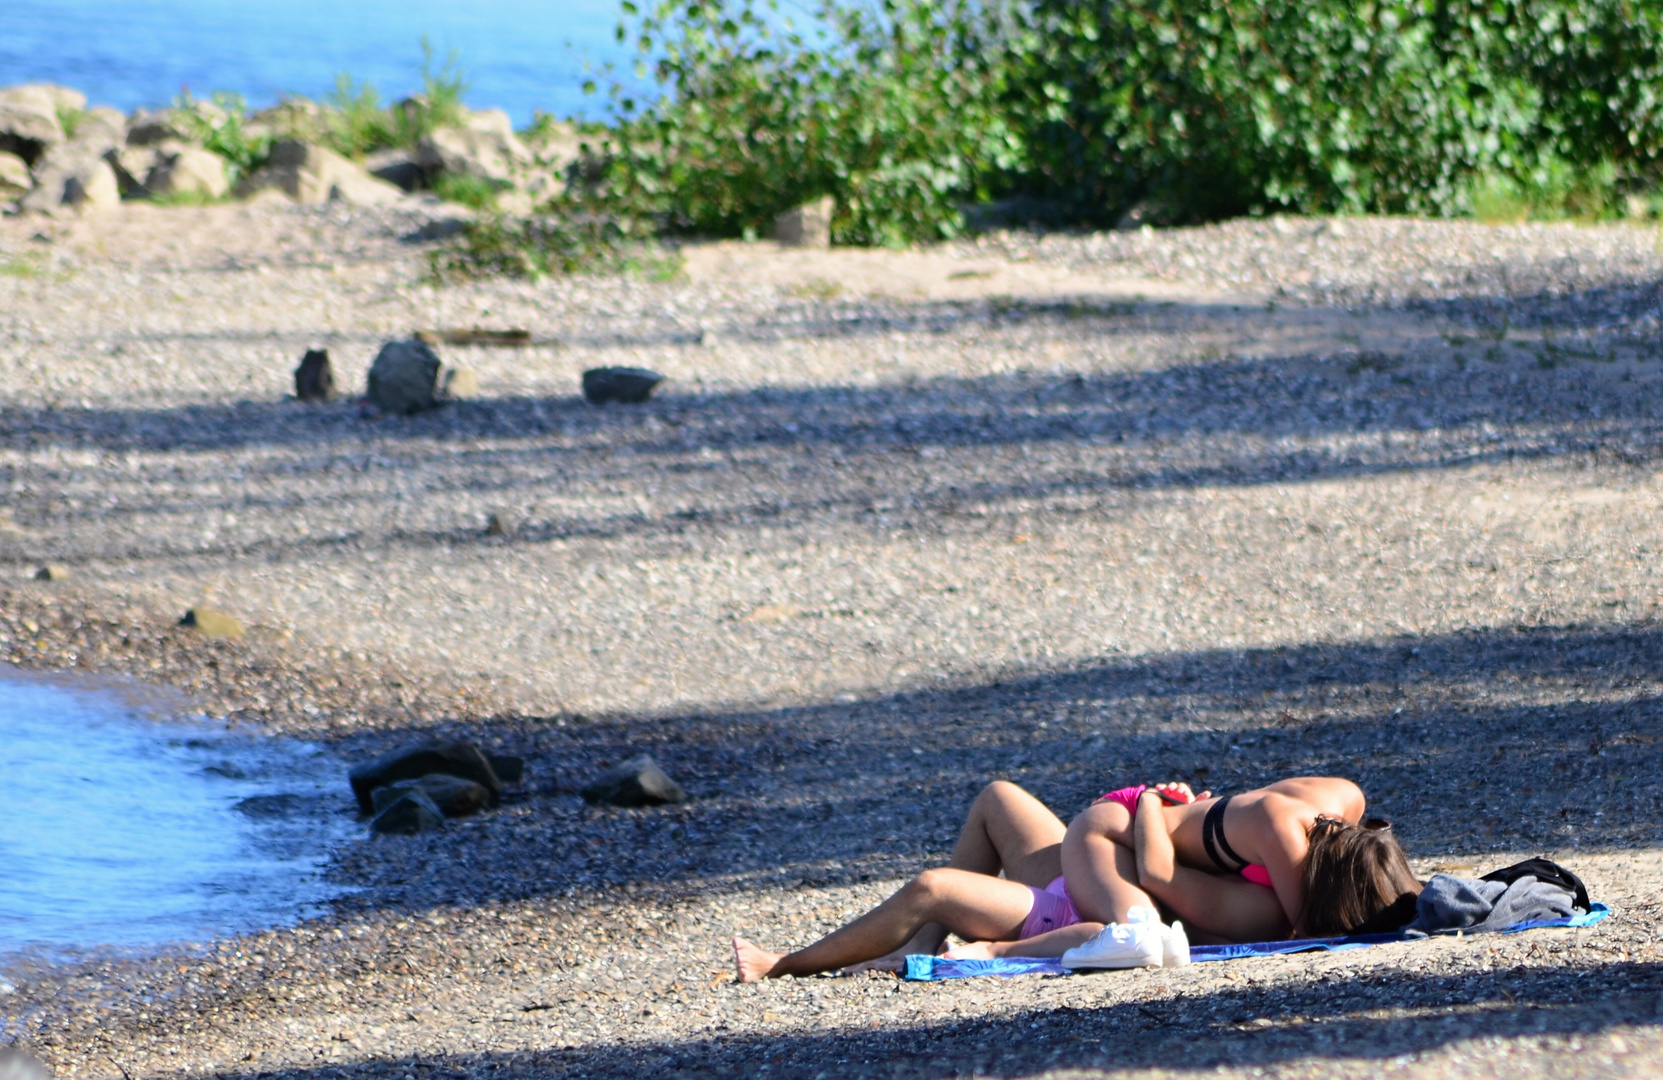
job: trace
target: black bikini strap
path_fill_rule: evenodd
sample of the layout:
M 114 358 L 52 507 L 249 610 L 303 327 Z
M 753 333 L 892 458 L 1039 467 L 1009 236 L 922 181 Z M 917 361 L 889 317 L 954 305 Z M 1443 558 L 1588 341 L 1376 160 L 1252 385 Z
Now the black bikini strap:
M 1218 799 L 1205 815 L 1202 828 L 1202 835 L 1204 847 L 1210 859 L 1225 872 L 1238 872 L 1249 864 L 1231 848 L 1224 835 L 1223 822 L 1225 808 L 1232 796 L 1225 796 Z

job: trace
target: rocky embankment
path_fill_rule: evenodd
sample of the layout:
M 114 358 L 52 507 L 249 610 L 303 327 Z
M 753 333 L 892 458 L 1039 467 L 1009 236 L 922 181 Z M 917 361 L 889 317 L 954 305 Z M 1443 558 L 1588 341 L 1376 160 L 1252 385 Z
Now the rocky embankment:
M 342 133 L 341 113 L 303 98 L 246 115 L 233 99 L 216 102 L 185 99 L 173 108 L 124 114 L 108 106 L 92 106 L 81 92 L 43 83 L 0 89 L 0 210 L 55 215 L 113 210 L 131 201 L 199 202 L 280 194 L 301 204 L 339 203 L 381 207 L 431 195 L 448 180 L 471 183 L 504 210 L 524 213 L 559 194 L 579 154 L 579 141 L 569 126 L 545 120 L 522 139 L 501 109 L 473 110 L 457 106 L 438 112 L 419 97 L 399 102 L 391 115 L 402 118 L 400 144 L 367 150 Z

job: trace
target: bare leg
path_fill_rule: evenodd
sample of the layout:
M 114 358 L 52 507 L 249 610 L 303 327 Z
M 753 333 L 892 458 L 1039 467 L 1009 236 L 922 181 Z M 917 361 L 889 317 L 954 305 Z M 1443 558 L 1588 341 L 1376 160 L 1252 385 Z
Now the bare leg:
M 994 781 L 985 786 L 973 802 L 947 867 L 993 876 L 1003 873 L 1007 879 L 1042 888 L 1062 874 L 1061 851 L 1066 828 L 1051 810 L 1020 786 L 1007 781 Z M 895 971 L 909 954 L 939 954 L 947 936 L 948 928 L 933 922 L 920 927 L 915 936 L 893 952 L 858 967 Z
M 1102 923 L 1083 922 L 1018 941 L 987 941 L 975 942 L 948 950 L 948 958 L 969 959 L 989 959 L 1001 957 L 1058 957 L 1069 949 L 1086 942 L 1104 928 Z
M 1019 934 L 1034 901 L 1027 885 L 962 870 L 943 868 L 925 871 L 876 908 L 802 950 L 782 956 L 768 952 L 741 938 L 734 938 L 737 971 L 740 982 L 755 981 L 760 978 L 810 974 L 841 969 L 886 955 L 911 940 L 922 926 L 933 922 L 973 940 L 1012 940 Z
M 1078 815 L 1068 827 L 1061 851 L 1061 862 L 1072 900 L 1083 919 L 1101 922 L 1124 922 L 1131 907 L 1138 906 L 1156 907 L 1149 894 L 1140 887 L 1131 831 L 1132 816 L 1125 806 L 1115 802 L 1100 801 Z

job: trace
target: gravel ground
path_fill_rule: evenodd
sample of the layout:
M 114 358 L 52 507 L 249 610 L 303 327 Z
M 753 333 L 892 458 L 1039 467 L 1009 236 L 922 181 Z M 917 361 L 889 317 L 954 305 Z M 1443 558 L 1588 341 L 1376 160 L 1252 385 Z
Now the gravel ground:
M 1663 643 L 1658 617 L 1661 253 L 1648 229 L 1280 219 L 1138 235 L 993 235 L 927 252 L 813 254 L 734 244 L 690 248 L 681 280 L 599 279 L 429 287 L 416 213 L 346 214 L 266 204 L 0 223 L 0 571 L 0 659 L 184 687 L 213 716 L 328 742 L 345 762 L 435 730 L 527 756 L 528 776 L 498 810 L 427 837 L 355 843 L 335 853 L 331 873 L 352 891 L 326 919 L 164 955 L 15 963 L 0 1030 L 71 1076 L 352 1077 L 1166 1075 L 1622 1076 L 1663 1068 L 1663 972 L 1658 961 Z M 1018 779 L 1067 815 L 1107 784 L 1172 775 L 1231 791 L 1296 771 L 1355 776 L 1427 869 L 1474 871 L 1543 851 L 1575 868 L 1618 914 L 1599 927 L 1092 977 L 911 985 L 880 977 L 731 985 L 723 937 L 741 930 L 770 945 L 803 944 L 944 854 L 969 799 L 990 778 Z M 531 348 L 440 350 L 480 376 L 482 397 L 405 421 L 283 398 L 304 348 L 327 344 L 347 386 L 358 386 L 379 341 L 423 327 L 530 328 Z M 696 796 L 682 808 L 588 809 L 574 793 L 598 768 L 646 748 Z M 591 409 L 573 395 L 579 371 L 601 363 L 648 364 L 674 381 L 647 407 Z M 251 624 L 245 643 L 207 642 L 171 623 L 205 598 Z M 24 581 L 43 562 L 67 564 L 69 582 Z

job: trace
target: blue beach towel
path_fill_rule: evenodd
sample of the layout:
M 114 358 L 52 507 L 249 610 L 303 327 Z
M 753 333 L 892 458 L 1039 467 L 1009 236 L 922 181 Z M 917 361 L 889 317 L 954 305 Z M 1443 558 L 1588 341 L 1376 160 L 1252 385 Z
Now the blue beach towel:
M 986 960 L 955 960 L 929 955 L 908 955 L 904 978 L 915 981 L 926 981 L 983 976 L 1050 975 L 1075 974 L 1056 958 L 1037 958 L 1021 957 Z M 1403 941 L 1420 940 L 1421 936 L 1397 933 L 1237 944 L 1191 946 L 1192 962 L 1220 961 L 1255 956 L 1266 956 L 1312 951 L 1341 951 Z M 1606 905 L 1595 902 L 1587 913 L 1565 918 L 1524 922 L 1504 928 L 1501 933 L 1514 933 L 1539 928 L 1592 926 L 1610 913 Z

